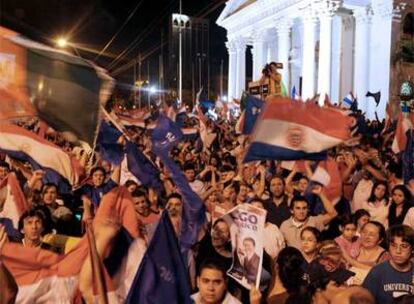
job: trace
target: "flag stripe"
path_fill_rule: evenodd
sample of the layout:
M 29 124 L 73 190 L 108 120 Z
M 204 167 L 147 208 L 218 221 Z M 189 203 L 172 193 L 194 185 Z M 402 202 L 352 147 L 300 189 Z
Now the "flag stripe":
M 320 152 L 326 150 L 326 146 L 334 146 L 341 143 L 341 139 L 336 137 L 327 135 L 327 134 L 301 124 L 295 123 L 291 123 L 276 119 L 263 120 L 260 124 L 256 126 L 255 135 L 255 142 L 284 147 L 286 147 L 294 151 L 302 151 L 312 153 Z M 290 129 L 294 129 L 296 128 L 300 128 L 303 140 L 299 147 L 293 147 L 289 144 L 287 134 Z M 277 132 L 269 132 L 269 130 L 277 130 Z
M 304 126 L 310 127 L 315 130 L 333 137 L 337 137 L 338 139 L 345 140 L 349 139 L 350 133 L 346 126 L 350 126 L 350 118 L 343 115 L 338 115 L 338 111 L 327 108 L 321 108 L 317 105 L 309 103 L 294 102 L 290 99 L 282 99 L 280 98 L 276 101 L 270 99 L 262 112 L 261 120 L 280 120 L 293 123 Z M 320 119 L 322 115 L 324 119 Z
M 274 146 L 269 144 L 257 142 L 253 142 L 249 148 L 249 152 L 247 153 L 244 161 L 247 162 L 257 160 L 269 159 L 286 160 L 306 159 L 313 160 L 321 160 L 326 158 L 326 152 L 315 153 L 311 153 L 303 151 L 297 150 L 292 150 L 278 146 Z M 277 157 L 274 156 L 277 155 Z
M 69 181 L 72 185 L 76 184 L 79 174 L 75 172 L 76 168 L 71 157 L 58 147 L 49 142 L 45 139 L 36 134 L 17 126 L 4 124 L 0 126 L 0 148 L 3 152 L 12 154 L 17 152 L 21 155 L 26 155 L 38 164 L 43 167 L 52 169 Z

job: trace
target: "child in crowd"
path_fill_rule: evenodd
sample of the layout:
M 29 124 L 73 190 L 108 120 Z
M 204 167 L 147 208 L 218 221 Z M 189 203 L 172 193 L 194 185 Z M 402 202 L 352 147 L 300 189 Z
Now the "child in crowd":
M 340 220 L 339 228 L 341 232 L 341 235 L 335 238 L 335 242 L 338 244 L 342 251 L 349 255 L 350 257 L 354 258 L 358 256 L 360 247 L 359 237 L 356 236 L 357 226 L 352 216 L 348 215 L 343 215 Z

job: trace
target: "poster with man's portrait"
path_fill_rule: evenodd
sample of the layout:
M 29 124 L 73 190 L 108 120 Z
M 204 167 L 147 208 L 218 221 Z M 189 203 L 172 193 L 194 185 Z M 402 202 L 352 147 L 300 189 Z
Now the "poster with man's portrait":
M 227 274 L 249 290 L 254 286 L 259 287 L 260 279 L 262 270 L 263 248 L 263 234 L 266 215 L 267 211 L 247 204 L 241 204 L 229 211 L 223 218 L 228 224 L 230 229 L 233 259 L 232 267 L 228 270 Z

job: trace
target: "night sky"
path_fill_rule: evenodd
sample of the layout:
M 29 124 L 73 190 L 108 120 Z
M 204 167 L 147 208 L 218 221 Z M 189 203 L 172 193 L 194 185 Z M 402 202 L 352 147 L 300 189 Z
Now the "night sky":
M 51 44 L 53 39 L 61 35 L 68 35 L 69 40 L 77 45 L 81 56 L 88 59 L 95 59 L 96 55 L 82 50 L 86 48 L 99 52 L 110 39 L 117 32 L 133 10 L 140 3 L 136 12 L 111 45 L 105 52 L 112 54 L 113 58 L 101 56 L 96 62 L 104 68 L 111 67 L 111 62 L 140 34 L 141 40 L 129 53 L 124 56 L 112 70 L 128 62 L 140 53 L 146 54 L 160 45 L 162 30 L 167 40 L 168 17 L 174 12 L 178 12 L 179 8 L 178 0 L 47 0 L 0 0 L 0 24 L 23 34 L 33 39 Z M 215 4 L 220 5 L 204 17 L 210 19 L 210 27 L 211 65 L 220 64 L 221 58 L 226 60 L 225 37 L 225 30 L 217 26 L 215 22 L 224 7 L 224 0 L 183 0 L 183 13 L 188 15 L 197 16 L 206 12 L 206 8 L 214 8 Z M 152 63 L 158 61 L 159 49 L 147 58 Z M 118 76 L 119 79 L 127 79 L 133 71 L 129 70 Z M 150 71 L 153 75 L 158 71 L 154 71 Z M 166 52 L 167 45 L 163 48 Z

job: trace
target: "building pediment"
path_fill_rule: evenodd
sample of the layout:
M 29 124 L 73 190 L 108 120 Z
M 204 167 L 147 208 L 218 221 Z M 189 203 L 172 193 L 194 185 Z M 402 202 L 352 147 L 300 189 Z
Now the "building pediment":
M 217 20 L 218 24 L 225 19 L 233 14 L 238 13 L 236 12 L 240 11 L 248 6 L 253 3 L 258 1 L 260 0 L 231 0 L 227 2 L 225 8 L 222 12 Z
M 298 17 L 302 15 L 302 9 L 307 6 L 312 6 L 324 3 L 325 0 L 229 0 L 216 22 L 220 26 L 225 27 L 228 31 L 230 28 L 239 29 L 241 25 L 248 24 L 253 22 L 262 20 L 270 16 L 276 19 L 288 15 L 294 17 Z M 330 0 L 334 3 L 341 3 L 341 6 L 346 9 L 355 9 L 361 7 L 365 7 L 371 4 L 375 0 L 344 0 L 340 1 L 336 0 Z M 396 0 L 381 0 L 381 3 L 388 3 Z

